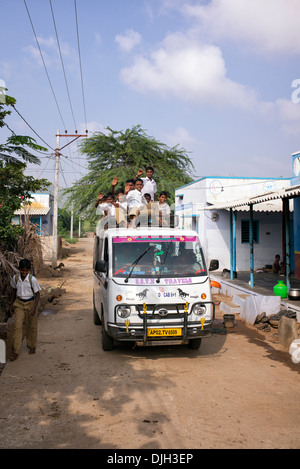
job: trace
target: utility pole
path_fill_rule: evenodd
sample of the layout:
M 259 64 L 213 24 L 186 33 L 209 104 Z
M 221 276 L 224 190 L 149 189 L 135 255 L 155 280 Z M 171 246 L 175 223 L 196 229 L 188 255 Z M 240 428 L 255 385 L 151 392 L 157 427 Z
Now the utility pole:
M 60 151 L 64 148 L 72 143 L 76 140 L 81 137 L 87 137 L 88 132 L 86 129 L 86 134 L 81 135 L 76 133 L 75 135 L 69 135 L 66 130 L 64 134 L 60 134 L 60 130 L 57 130 L 56 139 L 55 164 L 55 169 L 54 192 L 54 201 L 53 224 L 53 235 L 52 258 L 52 268 L 57 267 L 58 249 L 57 242 L 58 238 L 57 233 L 58 211 L 58 200 L 59 178 L 59 163 Z M 59 137 L 74 137 L 73 140 L 68 143 L 61 148 L 59 148 Z
M 73 239 L 73 216 L 74 212 L 73 208 L 73 204 L 72 203 L 71 210 L 71 215 L 70 230 L 70 239 Z
M 79 222 L 78 235 L 79 239 L 81 236 L 81 218 L 79 215 Z
M 59 150 L 59 131 L 58 129 L 56 136 L 56 141 L 55 164 L 55 168 L 54 191 L 54 201 L 53 224 L 53 236 L 52 259 L 52 266 L 53 268 L 57 266 L 57 232 L 58 210 L 58 191 L 59 169 L 59 159 L 60 155 Z

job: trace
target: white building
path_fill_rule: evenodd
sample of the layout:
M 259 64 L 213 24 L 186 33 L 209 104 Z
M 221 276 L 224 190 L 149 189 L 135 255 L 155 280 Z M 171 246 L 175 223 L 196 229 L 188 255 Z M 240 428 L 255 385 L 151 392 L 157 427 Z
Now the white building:
M 30 222 L 36 225 L 37 233 L 42 236 L 47 236 L 52 235 L 53 227 L 53 196 L 49 193 L 32 193 L 31 196 L 30 203 L 24 205 L 19 209 L 14 212 L 14 216 L 12 222 L 14 224 L 22 224 L 22 223 L 26 214 L 28 216 Z
M 230 269 L 232 250 L 232 231 L 234 226 L 234 252 L 237 271 L 249 271 L 250 228 L 249 206 L 236 207 L 232 210 L 221 207 L 232 201 L 250 198 L 290 187 L 290 178 L 250 178 L 228 177 L 204 177 L 175 190 L 175 209 L 182 225 L 196 230 L 200 237 L 207 263 L 212 259 L 219 259 L 219 270 Z M 282 256 L 283 248 L 282 221 L 282 200 L 271 200 L 269 201 L 253 205 L 254 270 L 273 263 L 276 253 Z

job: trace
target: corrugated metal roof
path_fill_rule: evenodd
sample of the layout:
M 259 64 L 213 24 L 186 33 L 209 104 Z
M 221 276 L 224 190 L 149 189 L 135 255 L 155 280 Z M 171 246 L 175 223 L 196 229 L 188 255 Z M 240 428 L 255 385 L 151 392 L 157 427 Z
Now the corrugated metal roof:
M 16 215 L 24 215 L 26 214 L 30 216 L 35 215 L 47 215 L 50 210 L 50 207 L 44 207 L 38 208 L 31 207 L 24 209 L 24 208 L 17 210 L 13 213 Z
M 214 204 L 209 207 L 205 207 L 206 210 L 226 209 L 235 208 L 235 210 L 249 210 L 249 206 L 253 204 L 253 210 L 260 211 L 282 211 L 282 207 L 281 200 L 285 198 L 294 198 L 300 196 L 300 185 L 296 185 L 285 189 L 282 189 L 264 194 L 232 201 L 222 202 Z

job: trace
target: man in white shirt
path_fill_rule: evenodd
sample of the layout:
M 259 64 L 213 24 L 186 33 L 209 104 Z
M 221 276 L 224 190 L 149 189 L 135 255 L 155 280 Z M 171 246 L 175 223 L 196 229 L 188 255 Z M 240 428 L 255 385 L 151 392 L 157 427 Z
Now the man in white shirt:
M 151 197 L 151 201 L 156 201 L 156 194 L 157 188 L 155 180 L 153 178 L 154 170 L 152 167 L 148 166 L 146 169 L 146 177 L 142 178 L 141 178 L 143 182 L 142 194 L 149 193 Z M 137 173 L 137 178 L 140 178 L 141 174 L 143 174 L 143 170 L 139 169 Z

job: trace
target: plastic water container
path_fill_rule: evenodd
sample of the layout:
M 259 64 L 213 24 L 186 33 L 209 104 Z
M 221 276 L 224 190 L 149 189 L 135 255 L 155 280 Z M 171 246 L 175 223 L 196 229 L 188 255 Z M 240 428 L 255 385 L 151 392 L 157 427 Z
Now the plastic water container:
M 275 296 L 279 296 L 282 298 L 287 298 L 287 287 L 282 280 L 279 280 L 277 284 L 273 288 L 274 294 Z

